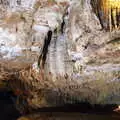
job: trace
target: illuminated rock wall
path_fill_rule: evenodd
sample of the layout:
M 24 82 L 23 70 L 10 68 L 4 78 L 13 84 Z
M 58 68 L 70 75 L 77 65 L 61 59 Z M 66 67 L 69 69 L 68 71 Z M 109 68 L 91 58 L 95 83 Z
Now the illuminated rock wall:
M 94 10 L 97 14 L 99 17 L 101 21 L 102 26 L 106 29 L 108 30 L 109 29 L 111 31 L 117 29 L 119 29 L 120 27 L 120 0 L 94 0 L 90 3 L 92 3 L 94 9 L 97 9 L 95 10 Z
M 33 7 L 36 0 L 0 0 L 0 4 L 1 4 L 6 8 L 14 10 L 24 8 L 24 9 L 28 9 Z

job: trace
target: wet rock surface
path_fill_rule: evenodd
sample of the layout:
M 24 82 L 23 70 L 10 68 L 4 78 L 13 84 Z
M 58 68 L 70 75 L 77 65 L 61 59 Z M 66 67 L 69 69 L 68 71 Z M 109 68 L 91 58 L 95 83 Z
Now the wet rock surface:
M 41 120 L 39 119 L 45 120 L 49 119 L 54 120 L 52 119 L 59 120 L 57 119 L 64 120 L 75 120 L 73 119 L 80 120 L 89 120 L 90 119 L 95 120 L 99 120 L 97 119 L 102 120 L 107 120 L 105 119 L 114 120 L 119 120 L 119 116 L 109 115 L 96 115 L 98 114 L 94 115 L 85 114 L 73 113 L 38 113 L 40 114 L 27 115 L 29 116 L 22 117 L 17 120 L 34 120 L 32 119 L 37 120 Z

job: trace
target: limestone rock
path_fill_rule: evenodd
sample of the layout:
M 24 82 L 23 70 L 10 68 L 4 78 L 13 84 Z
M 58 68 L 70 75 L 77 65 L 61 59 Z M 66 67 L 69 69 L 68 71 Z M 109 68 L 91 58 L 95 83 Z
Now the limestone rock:
M 100 20 L 92 8 L 91 1 L 89 0 L 79 0 L 71 1 L 67 0 L 63 1 L 59 0 L 51 1 L 42 1 L 32 0 L 22 1 L 19 6 L 14 0 L 11 0 L 11 2 L 5 3 L 1 3 L 2 15 L 0 15 L 0 79 L 1 83 L 4 83 L 3 80 L 6 80 L 8 86 L 14 93 L 17 97 L 16 103 L 16 107 L 21 111 L 31 111 L 43 107 L 58 106 L 66 104 L 74 104 L 82 102 L 88 102 L 91 104 L 120 104 L 120 61 L 120 30 L 107 31 L 103 29 L 101 25 Z M 37 64 L 40 58 L 40 62 L 44 63 L 44 67 Z M 47 34 L 49 30 L 52 31 L 52 38 L 48 35 Z

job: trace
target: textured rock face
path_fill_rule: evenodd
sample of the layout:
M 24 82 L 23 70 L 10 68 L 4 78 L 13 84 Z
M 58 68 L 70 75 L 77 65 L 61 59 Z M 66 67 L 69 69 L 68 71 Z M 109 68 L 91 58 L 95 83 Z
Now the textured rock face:
M 15 10 L 20 9 L 18 10 L 27 9 L 33 8 L 34 4 L 35 4 L 36 0 L 26 0 L 28 1 L 24 0 L 3 0 L 5 1 L 1 0 L 0 3 L 4 6 L 2 7 L 6 7 L 6 8 L 11 10 Z
M 47 6 L 47 5 L 42 8 L 41 4 L 37 7 L 39 8 L 33 8 L 36 7 L 36 2 L 34 1 L 21 1 L 21 4 L 15 8 L 11 6 L 14 5 L 14 7 L 17 3 L 13 0 L 11 1 L 7 1 L 10 3 L 6 4 L 4 2 L 6 1 L 0 2 L 2 3 L 1 6 L 2 6 L 4 11 L 3 11 L 2 15 L 4 15 L 2 19 L 1 17 L 1 22 L 0 27 L 1 25 L 0 32 L 1 36 L 0 34 L 1 39 L 0 44 L 1 45 L 0 50 L 1 58 L 6 60 L 7 59 L 11 60 L 10 59 L 20 61 L 21 61 L 21 59 L 24 59 L 24 61 L 33 63 L 39 55 L 41 49 L 44 43 L 44 39 L 48 30 L 50 29 L 53 30 L 59 26 L 59 25 L 62 21 L 62 8 L 56 4 Z M 6 5 L 7 9 L 3 7 Z M 32 9 L 31 7 L 30 3 L 31 5 L 32 3 Z M 20 10 L 18 9 L 16 8 L 20 8 Z M 11 9 L 8 11 L 6 10 Z M 29 10 L 27 9 L 28 7 L 29 9 Z M 20 58 L 20 60 L 19 60 L 19 56 Z M 35 57 L 34 58 L 34 59 L 31 58 Z
M 94 11 L 90 0 L 75 0 L 71 1 L 67 0 L 43 1 L 36 1 L 32 0 L 22 1 L 18 5 L 15 1 L 11 0 L 9 4 L 1 3 L 1 9 L 2 14 L 0 17 L 0 78 L 2 85 L 6 80 L 8 85 L 15 93 L 18 97 L 16 105 L 21 111 L 41 108 L 42 107 L 56 106 L 63 105 L 67 103 L 72 104 L 82 102 L 88 102 L 92 104 L 120 104 L 120 95 L 119 97 L 120 89 L 120 33 L 119 29 L 111 32 L 103 29 L 99 18 Z M 51 40 L 49 35 L 47 36 L 48 31 L 52 31 L 52 37 Z M 44 67 L 40 65 L 44 63 Z M 15 3 L 14 7 L 11 6 Z

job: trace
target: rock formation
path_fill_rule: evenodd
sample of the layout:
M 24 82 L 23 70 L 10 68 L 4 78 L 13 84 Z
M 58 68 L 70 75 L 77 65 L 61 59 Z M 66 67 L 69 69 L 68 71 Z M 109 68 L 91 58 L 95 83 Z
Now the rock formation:
M 105 13 L 104 5 L 99 4 L 100 0 L 30 0 L 18 0 L 20 1 L 12 0 L 0 0 L 0 13 L 1 11 L 0 20 L 0 79 L 1 89 L 7 89 L 13 91 L 17 98 L 16 102 L 16 106 L 21 112 L 25 111 L 31 111 L 43 107 L 56 106 L 60 106 L 66 104 L 71 104 L 84 102 L 88 102 L 91 104 L 120 104 L 120 34 L 120 29 L 119 31 L 120 23 L 119 0 L 117 0 L 118 8 L 115 7 L 115 15 L 114 12 L 114 7 L 116 4 L 109 9 L 114 13 L 103 14 L 105 17 L 101 16 L 101 12 Z M 103 21 L 111 21 L 109 25 L 107 22 L 107 27 L 105 27 L 106 22 Z M 53 32 L 50 37 L 49 31 Z M 108 20 L 108 16 L 110 16 Z

